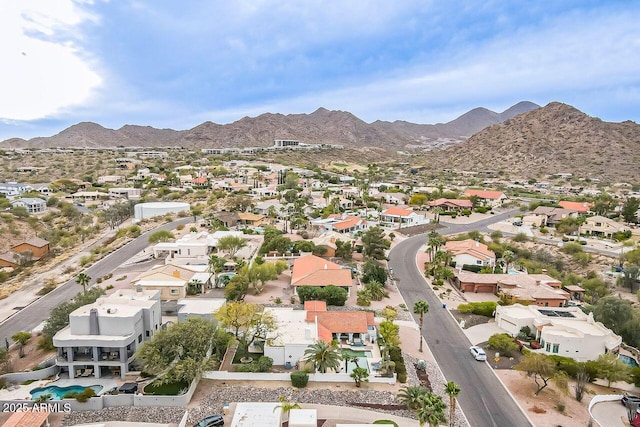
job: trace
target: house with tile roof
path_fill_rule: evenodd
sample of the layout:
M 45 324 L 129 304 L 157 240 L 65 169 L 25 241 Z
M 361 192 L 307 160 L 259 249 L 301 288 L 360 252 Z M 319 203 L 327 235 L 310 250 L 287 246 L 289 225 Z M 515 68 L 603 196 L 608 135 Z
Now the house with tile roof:
M 356 232 L 356 231 L 366 229 L 368 225 L 368 222 L 357 216 L 340 214 L 333 214 L 325 218 L 320 218 L 310 221 L 312 227 L 321 231 L 331 231 L 342 234 L 348 234 Z
M 546 226 L 554 226 L 564 219 L 568 217 L 578 217 L 578 211 L 568 209 L 544 206 L 539 206 L 532 212 L 532 216 L 536 216 L 540 217 L 540 224 Z M 533 219 L 532 217 L 530 220 L 526 221 L 523 218 L 523 224 L 529 224 Z
M 570 299 L 570 294 L 562 289 L 562 282 L 545 274 L 482 274 L 461 270 L 454 270 L 456 286 L 464 292 L 485 293 L 491 293 L 504 296 L 509 301 L 513 303 L 521 302 L 546 307 L 564 307 Z
M 587 234 L 607 237 L 611 238 L 615 233 L 622 232 L 629 230 L 629 227 L 612 219 L 601 216 L 594 216 L 586 218 L 580 229 L 581 233 Z
M 306 255 L 295 260 L 293 264 L 291 278 L 291 285 L 294 289 L 294 291 L 297 295 L 297 288 L 301 286 L 310 286 L 323 287 L 331 285 L 341 287 L 350 293 L 353 286 L 353 281 L 351 277 L 351 270 L 343 268 L 341 266 L 314 255 Z
M 591 207 L 593 207 L 593 203 L 589 202 L 585 202 L 563 201 L 559 201 L 558 206 L 564 209 L 575 211 L 582 215 L 586 214 L 590 212 Z
M 429 207 L 433 208 L 437 207 L 443 209 L 443 211 L 448 212 L 456 211 L 457 212 L 461 211 L 465 209 L 472 209 L 473 206 L 471 201 L 466 199 L 452 199 L 440 198 L 429 202 Z
M 150 291 L 160 291 L 160 297 L 163 301 L 172 300 L 178 300 L 187 296 L 187 290 L 189 282 L 193 281 L 197 281 L 205 288 L 211 284 L 211 274 L 208 270 L 208 265 L 189 265 L 167 264 L 154 267 L 147 271 L 140 274 L 131 284 L 135 290 L 139 285 L 143 290 Z
M 316 341 L 330 342 L 336 340 L 344 347 L 358 347 L 362 349 L 370 348 L 376 342 L 377 334 L 373 313 L 364 311 L 328 311 L 325 301 L 307 301 L 304 305 L 304 310 L 296 310 L 290 307 L 266 307 L 265 311 L 270 313 L 275 319 L 279 329 L 264 343 L 264 355 L 272 358 L 274 365 L 285 365 L 296 366 L 304 354 L 305 349 Z
M 483 206 L 487 206 L 496 207 L 501 205 L 509 199 L 503 191 L 487 190 L 467 189 L 464 194 L 464 196 L 469 198 L 473 197 L 477 197 L 480 202 Z
M 495 265 L 496 257 L 494 252 L 488 249 L 488 246 L 483 243 L 470 239 L 459 241 L 447 241 L 444 246 L 444 250 L 450 252 L 455 263 L 456 268 L 462 268 L 463 265 L 469 265 L 486 266 L 491 267 Z
M 409 227 L 428 223 L 429 219 L 413 210 L 398 206 L 394 206 L 381 212 L 380 217 L 380 222 L 387 223 L 397 224 L 398 228 L 405 227 Z

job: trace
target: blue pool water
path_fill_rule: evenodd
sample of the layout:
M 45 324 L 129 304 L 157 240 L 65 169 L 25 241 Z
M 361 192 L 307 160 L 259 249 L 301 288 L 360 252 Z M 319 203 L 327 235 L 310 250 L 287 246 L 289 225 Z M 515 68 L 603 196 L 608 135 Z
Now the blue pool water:
M 371 358 L 373 354 L 369 351 L 363 351 L 343 350 L 343 354 L 347 354 L 353 357 L 353 356 L 357 357 L 358 361 L 357 366 L 356 363 L 351 361 L 342 363 L 346 365 L 346 373 L 352 373 L 356 367 L 364 368 L 368 368 L 367 358 Z
M 618 358 L 628 365 L 632 367 L 637 367 L 639 366 L 636 360 L 630 356 L 624 355 L 620 354 L 622 355 L 618 355 Z
M 507 273 L 510 274 L 519 274 L 521 273 L 517 270 L 513 269 L 509 269 Z
M 97 385 L 87 387 L 81 386 L 70 386 L 66 387 L 50 386 L 42 388 L 36 388 L 30 391 L 32 401 L 35 400 L 39 397 L 46 394 L 51 394 L 51 400 L 61 400 L 66 393 L 75 392 L 79 393 L 85 391 L 85 388 L 89 388 L 93 389 L 96 395 L 102 390 L 103 386 Z

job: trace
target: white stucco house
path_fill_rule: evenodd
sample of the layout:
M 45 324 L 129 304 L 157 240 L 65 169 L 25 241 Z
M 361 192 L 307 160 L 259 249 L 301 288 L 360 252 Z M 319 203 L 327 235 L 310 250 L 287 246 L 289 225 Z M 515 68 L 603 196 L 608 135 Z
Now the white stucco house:
M 600 355 L 610 352 L 616 352 L 622 343 L 622 339 L 601 323 L 594 320 L 592 313 L 588 315 L 577 307 L 541 307 L 533 305 L 526 306 L 519 304 L 507 306 L 497 306 L 495 317 L 497 326 L 513 336 L 517 335 L 523 326 L 528 326 L 535 333 L 543 348 L 534 351 L 552 355 L 553 354 L 572 358 L 580 362 L 598 359 Z
M 124 379 L 126 374 L 130 369 L 137 349 L 146 341 L 151 339 L 161 326 L 160 291 L 146 291 L 139 288 L 135 290 L 119 290 L 107 297 L 101 297 L 94 303 L 83 306 L 70 313 L 68 325 L 53 336 L 53 343 L 57 350 L 57 365 L 64 371 L 68 372 L 69 378 L 92 376 L 96 378 L 107 375 L 118 376 Z
M 483 243 L 470 239 L 459 241 L 448 241 L 445 243 L 444 250 L 449 251 L 452 255 L 452 259 L 455 264 L 456 268 L 461 268 L 465 265 L 487 266 L 491 267 L 495 265 L 496 259 L 495 253 L 487 248 L 489 247 Z
M 243 231 L 217 231 L 213 233 L 203 232 L 189 233 L 174 242 L 162 242 L 154 245 L 153 252 L 155 257 L 161 257 L 166 256 L 166 263 L 183 264 L 207 264 L 210 254 L 215 252 L 218 243 L 221 238 L 230 236 L 239 237 L 244 237 Z
M 29 214 L 33 214 L 42 213 L 46 211 L 46 201 L 42 199 L 38 198 L 18 198 L 20 199 L 13 200 L 10 204 L 14 207 L 24 207 Z

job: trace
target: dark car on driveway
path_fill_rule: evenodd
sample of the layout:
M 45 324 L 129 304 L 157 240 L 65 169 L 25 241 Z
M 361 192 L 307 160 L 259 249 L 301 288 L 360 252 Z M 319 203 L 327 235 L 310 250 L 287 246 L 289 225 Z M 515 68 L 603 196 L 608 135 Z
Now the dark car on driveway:
M 211 415 L 199 421 L 198 423 L 194 424 L 194 427 L 215 427 L 224 426 L 224 421 L 222 416 L 220 415 Z
M 640 397 L 639 397 L 632 395 L 625 394 L 621 399 L 621 403 L 626 407 L 633 403 L 633 404 L 640 405 Z

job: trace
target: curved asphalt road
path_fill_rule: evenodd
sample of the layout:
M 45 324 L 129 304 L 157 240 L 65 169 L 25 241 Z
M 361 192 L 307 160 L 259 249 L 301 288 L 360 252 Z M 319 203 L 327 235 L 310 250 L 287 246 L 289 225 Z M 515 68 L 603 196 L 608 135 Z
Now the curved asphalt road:
M 419 300 L 424 300 L 430 305 L 430 311 L 425 315 L 423 335 L 447 380 L 453 381 L 462 388 L 458 400 L 469 422 L 472 427 L 523 427 L 532 425 L 528 420 L 486 363 L 475 361 L 468 350 L 471 344 L 454 319 L 442 306 L 434 292 L 427 286 L 426 281 L 416 264 L 416 255 L 426 242 L 426 235 L 418 235 L 399 243 L 389 254 L 389 264 L 393 269 L 397 285 L 409 309 Z M 451 225 L 446 229 L 438 230 L 440 234 L 452 234 L 477 229 L 482 229 L 489 224 L 502 220 L 516 212 L 515 209 L 469 225 Z
M 53 291 L 38 299 L 10 317 L 0 324 L 0 345 L 4 345 L 4 338 L 11 342 L 10 336 L 19 331 L 30 331 L 42 322 L 47 319 L 52 308 L 65 301 L 69 301 L 78 294 L 80 288 L 74 278 L 59 286 Z M 137 238 L 97 262 L 83 272 L 92 278 L 90 286 L 94 284 L 96 279 L 113 271 L 126 261 L 149 245 L 148 238 L 151 233 L 160 230 L 170 230 L 181 224 L 186 224 L 193 221 L 193 217 L 187 217 L 160 226 L 144 233 Z

